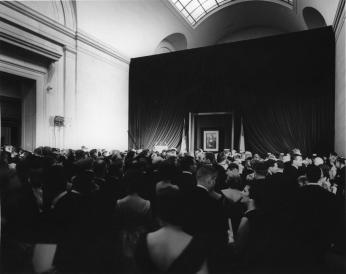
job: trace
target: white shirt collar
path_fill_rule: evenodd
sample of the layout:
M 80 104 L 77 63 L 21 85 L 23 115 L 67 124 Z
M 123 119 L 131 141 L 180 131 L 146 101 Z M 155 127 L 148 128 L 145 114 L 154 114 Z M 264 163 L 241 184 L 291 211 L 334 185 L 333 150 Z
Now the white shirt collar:
M 251 208 L 253 209 L 249 209 L 245 211 L 243 215 L 245 215 L 250 212 L 253 211 L 257 210 L 255 209 L 257 208 Z
M 306 185 L 304 186 L 312 185 L 321 186 L 322 188 L 322 184 L 320 183 L 314 183 L 308 182 L 304 184 Z
M 64 191 L 61 193 L 57 196 L 56 196 L 52 202 L 51 207 L 51 209 L 54 209 L 56 204 L 57 204 L 57 202 L 69 192 L 66 191 Z
M 68 191 L 64 191 L 61 193 L 57 196 L 56 196 L 52 202 L 51 207 L 51 209 L 54 209 L 58 201 L 63 197 L 68 194 Z M 72 193 L 79 194 L 81 193 L 77 191 L 72 189 L 70 192 Z
M 298 171 L 299 167 L 297 166 L 292 164 L 292 166 L 296 168 Z
M 80 192 L 73 189 L 72 188 L 71 193 L 80 194 Z
M 209 191 L 205 186 L 198 184 L 197 184 L 197 187 L 199 187 L 207 191 L 208 193 Z

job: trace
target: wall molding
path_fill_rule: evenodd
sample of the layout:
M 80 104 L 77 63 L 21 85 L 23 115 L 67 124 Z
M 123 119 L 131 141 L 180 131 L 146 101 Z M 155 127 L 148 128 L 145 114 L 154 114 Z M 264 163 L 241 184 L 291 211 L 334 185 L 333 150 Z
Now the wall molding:
M 42 14 L 28 7 L 23 4 L 16 1 L 0 1 L 0 4 L 12 9 L 40 23 L 65 35 L 71 37 L 69 38 L 74 38 L 75 34 L 74 30 L 71 29 Z
M 340 32 L 344 24 L 345 20 L 345 0 L 340 0 L 337 8 L 333 23 L 333 26 L 335 34 L 336 40 L 338 39 Z
M 39 69 L 29 65 L 22 65 L 15 62 L 9 61 L 11 60 L 6 60 L 0 55 L 1 56 L 0 63 L 0 67 L 3 68 L 9 66 L 11 66 L 13 69 L 17 69 L 21 71 L 25 71 L 33 73 L 35 75 L 41 75 L 43 76 L 47 74 L 47 73 L 48 72 L 43 69 Z M 27 75 L 25 77 L 36 80 L 36 77 L 34 77 L 34 78 Z
M 55 61 L 59 60 L 62 55 L 62 54 L 59 53 L 37 45 L 28 41 L 27 39 L 21 39 L 3 32 L 0 32 L 0 41 L 3 41 L 8 43 L 28 50 L 32 52 L 39 53 L 37 54 L 42 55 L 50 59 Z
M 120 54 L 112 47 L 103 42 L 102 42 L 96 38 L 95 38 L 83 31 L 79 29 L 78 29 L 76 33 L 76 40 L 83 43 L 108 55 L 118 60 L 127 64 L 129 64 L 130 63 L 129 58 L 124 56 Z
M 96 49 L 91 48 L 86 45 L 78 45 L 78 54 L 80 55 L 85 54 L 83 55 L 87 55 L 99 61 L 101 61 L 108 65 L 113 66 L 119 67 L 119 65 L 126 67 L 130 66 L 129 65 L 129 63 L 121 61 L 110 56 L 105 54 L 99 54 Z
M 92 47 L 109 56 L 127 64 L 131 63 L 129 58 L 121 54 L 113 47 L 105 43 L 85 32 L 79 29 L 76 30 L 76 31 L 59 23 L 48 17 L 30 8 L 21 3 L 14 1 L 0 1 L 0 5 L 2 5 L 15 11 L 22 15 L 34 20 L 34 21 L 38 22 L 52 30 L 54 30 L 66 37 L 74 40 L 75 44 L 78 41 L 82 42 Z M 55 43 L 60 46 L 66 47 L 69 51 L 73 52 L 75 51 L 74 47 L 66 42 L 59 39 L 56 37 L 47 36 L 50 34 L 38 33 L 38 30 L 31 30 L 31 32 L 35 32 L 37 36 L 39 36 Z M 9 20 L 13 24 L 21 26 L 18 22 L 13 22 L 14 18 L 8 18 L 5 20 Z M 55 58 L 54 55 L 55 54 L 51 55 Z

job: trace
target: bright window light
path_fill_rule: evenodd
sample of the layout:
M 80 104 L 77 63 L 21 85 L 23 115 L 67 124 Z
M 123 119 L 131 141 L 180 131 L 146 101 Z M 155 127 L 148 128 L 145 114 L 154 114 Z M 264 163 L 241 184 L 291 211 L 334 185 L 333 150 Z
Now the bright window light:
M 215 9 L 224 5 L 229 2 L 233 2 L 238 0 L 169 0 L 169 1 L 189 23 L 193 26 L 199 22 L 202 18 Z M 292 6 L 294 0 L 279 0 Z

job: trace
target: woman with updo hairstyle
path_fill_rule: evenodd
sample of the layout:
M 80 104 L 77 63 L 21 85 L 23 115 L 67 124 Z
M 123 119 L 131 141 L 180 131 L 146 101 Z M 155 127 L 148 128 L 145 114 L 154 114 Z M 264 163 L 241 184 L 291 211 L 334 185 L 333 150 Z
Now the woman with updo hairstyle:
M 185 218 L 184 214 L 185 206 L 184 198 L 178 189 L 169 186 L 158 193 L 156 202 L 157 208 L 156 210 L 161 228 L 156 231 L 144 235 L 139 239 L 135 255 L 136 263 L 137 267 L 141 273 L 209 273 L 208 270 L 206 257 L 207 251 L 202 238 L 197 236 L 193 237 L 182 230 Z

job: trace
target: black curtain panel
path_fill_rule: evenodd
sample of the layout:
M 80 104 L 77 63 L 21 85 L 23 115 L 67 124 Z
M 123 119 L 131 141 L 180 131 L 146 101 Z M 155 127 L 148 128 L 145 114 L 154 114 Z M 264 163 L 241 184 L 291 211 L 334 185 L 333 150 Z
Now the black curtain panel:
M 156 145 L 179 146 L 181 140 L 184 117 L 187 122 L 188 112 L 207 112 L 234 111 L 236 115 L 235 142 L 239 144 L 240 118 L 243 118 L 246 149 L 263 154 L 269 152 L 284 152 L 296 147 L 307 153 L 317 152 L 324 153 L 333 150 L 334 131 L 334 34 L 331 27 L 238 42 L 132 59 L 130 65 L 129 92 L 129 147 L 151 148 Z

